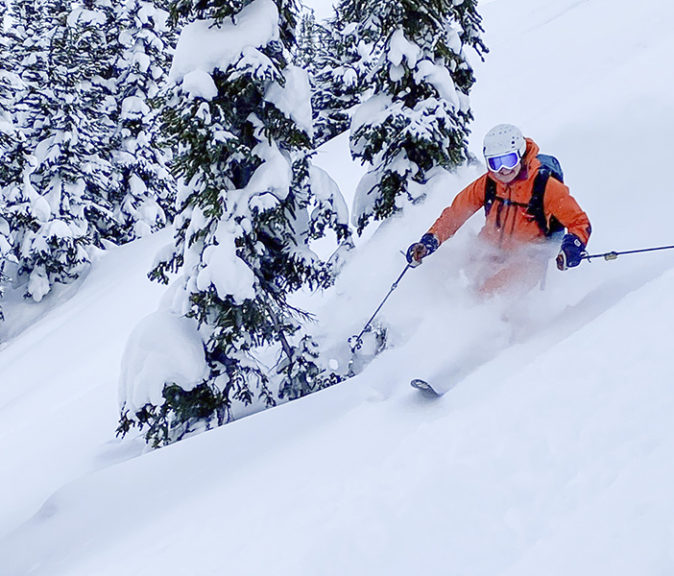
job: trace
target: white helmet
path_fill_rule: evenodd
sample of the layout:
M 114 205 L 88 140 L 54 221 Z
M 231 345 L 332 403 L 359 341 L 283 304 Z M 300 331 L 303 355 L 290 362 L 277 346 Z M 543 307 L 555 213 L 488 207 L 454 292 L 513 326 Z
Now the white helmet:
M 484 138 L 483 145 L 483 154 L 485 158 L 500 156 L 516 152 L 521 160 L 526 151 L 526 141 L 521 131 L 515 126 L 508 124 L 500 124 L 488 131 Z

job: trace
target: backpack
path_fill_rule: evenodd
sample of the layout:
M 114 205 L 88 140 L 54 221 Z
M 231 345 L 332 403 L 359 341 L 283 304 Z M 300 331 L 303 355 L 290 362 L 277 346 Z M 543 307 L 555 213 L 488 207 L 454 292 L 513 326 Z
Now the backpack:
M 563 172 L 560 162 L 553 156 L 540 153 L 537 157 L 541 165 L 534 180 L 531 199 L 528 204 L 513 202 L 496 196 L 496 183 L 491 178 L 487 177 L 486 183 L 484 209 L 487 217 L 495 201 L 500 202 L 504 205 L 516 205 L 526 208 L 527 213 L 532 216 L 545 236 L 550 237 L 564 230 L 564 226 L 555 218 L 551 216 L 549 224 L 545 216 L 543 200 L 548 179 L 552 177 L 563 183 Z

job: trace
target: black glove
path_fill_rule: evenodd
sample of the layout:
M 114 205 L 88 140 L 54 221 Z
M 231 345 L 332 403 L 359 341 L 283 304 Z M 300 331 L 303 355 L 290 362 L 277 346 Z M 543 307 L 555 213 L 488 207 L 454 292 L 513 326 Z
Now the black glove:
M 422 262 L 423 258 L 435 252 L 439 246 L 439 242 L 435 235 L 426 232 L 419 242 L 415 242 L 408 248 L 406 256 L 408 263 L 413 266 L 419 266 Z
M 560 251 L 556 259 L 557 268 L 562 271 L 579 265 L 585 252 L 585 245 L 575 234 L 566 234 L 563 239 L 561 244 Z

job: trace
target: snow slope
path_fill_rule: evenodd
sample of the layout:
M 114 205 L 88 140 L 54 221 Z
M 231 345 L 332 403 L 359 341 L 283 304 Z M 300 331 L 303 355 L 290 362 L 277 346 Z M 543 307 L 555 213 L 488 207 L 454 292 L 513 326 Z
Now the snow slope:
M 79 476 L 127 456 L 129 448 L 114 441 L 114 431 L 118 419 L 117 390 L 121 355 L 130 332 L 141 317 L 154 309 L 165 289 L 149 282 L 145 276 L 160 245 L 170 237 L 164 232 L 134 244 L 113 250 L 94 263 L 93 271 L 82 284 L 76 296 L 48 312 L 42 319 L 3 345 L 0 354 L 0 506 L 0 536 L 34 513 L 55 488 Z M 24 318 L 34 316 L 35 303 L 28 302 L 5 309 L 9 324 L 24 325 Z
M 595 575 L 674 574 L 674 400 L 671 363 L 674 274 L 672 252 L 594 262 L 563 274 L 550 270 L 546 291 L 534 293 L 525 305 L 501 301 L 478 303 L 466 295 L 456 264 L 479 223 L 479 217 L 420 268 L 409 273 L 383 312 L 392 345 L 358 376 L 338 386 L 151 453 L 137 439 L 115 440 L 117 378 L 122 350 L 136 321 L 154 310 L 164 288 L 151 285 L 143 276 L 166 234 L 114 250 L 97 261 L 76 295 L 6 343 L 0 354 L 0 575 L 309 574 Z M 593 252 L 673 243 L 669 221 L 674 201 L 666 175 L 674 126 L 672 3 L 644 0 L 637 5 L 618 0 L 505 0 L 482 3 L 491 55 L 477 69 L 479 81 L 471 97 L 476 118 L 472 148 L 479 155 L 481 135 L 495 122 L 512 121 L 562 160 L 571 189 L 591 217 L 595 231 L 590 247 Z M 423 232 L 460 187 L 479 173 L 467 168 L 454 176 L 438 176 L 428 201 L 389 222 L 363 242 L 332 295 L 323 296 L 319 330 L 343 354 L 343 339 L 358 331 L 404 266 L 400 251 Z M 316 159 L 348 192 L 361 168 L 349 165 L 343 138 L 329 144 Z M 451 391 L 433 401 L 408 388 L 407 379 L 431 365 Z

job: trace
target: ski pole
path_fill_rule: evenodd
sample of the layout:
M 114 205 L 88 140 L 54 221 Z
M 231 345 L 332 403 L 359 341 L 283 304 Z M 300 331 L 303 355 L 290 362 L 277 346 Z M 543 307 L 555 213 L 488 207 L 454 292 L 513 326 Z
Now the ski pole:
M 618 251 L 613 251 L 601 254 L 583 255 L 580 260 L 586 259 L 590 261 L 595 258 L 602 258 L 608 261 L 612 260 L 616 260 L 618 256 L 632 254 L 666 250 L 674 249 L 674 244 L 669 246 L 665 246 L 642 249 L 624 251 L 616 252 Z
M 392 285 L 388 293 L 380 304 L 359 334 L 356 336 L 352 336 L 348 341 L 352 351 L 362 348 L 362 337 L 370 328 L 371 324 L 392 293 L 398 286 L 403 277 L 409 269 L 415 267 L 408 263 L 397 279 Z

